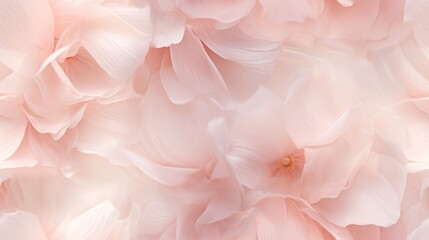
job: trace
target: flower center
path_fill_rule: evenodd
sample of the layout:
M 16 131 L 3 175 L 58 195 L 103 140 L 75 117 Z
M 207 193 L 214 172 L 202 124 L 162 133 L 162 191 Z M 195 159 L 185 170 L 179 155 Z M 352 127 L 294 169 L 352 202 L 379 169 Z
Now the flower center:
M 67 59 L 66 57 L 64 61 L 67 62 L 72 62 L 74 59 L 74 57 L 67 57 Z
M 304 152 L 302 151 L 296 151 L 292 153 L 287 155 L 284 155 L 284 157 L 274 160 L 272 166 L 272 176 L 275 177 L 283 177 L 287 178 L 288 181 L 292 181 L 298 179 L 302 175 L 303 167 L 304 169 L 305 159 Z
M 283 171 L 285 171 L 289 172 L 295 170 L 296 160 L 294 156 L 283 157 L 279 162 L 280 168 Z

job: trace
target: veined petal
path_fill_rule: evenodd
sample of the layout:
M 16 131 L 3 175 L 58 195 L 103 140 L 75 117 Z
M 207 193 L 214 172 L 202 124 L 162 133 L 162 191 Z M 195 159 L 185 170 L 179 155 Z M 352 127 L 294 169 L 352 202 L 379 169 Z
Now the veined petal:
M 126 80 L 132 75 L 139 65 L 143 63 L 150 44 L 150 36 L 138 31 L 127 23 L 111 12 L 97 8 L 87 8 L 89 16 L 95 16 L 85 20 L 86 25 L 81 27 L 81 35 L 82 45 L 90 54 L 103 70 L 107 72 L 110 77 L 119 80 Z
M 150 160 L 143 156 L 139 154 L 134 153 L 128 150 L 123 150 L 123 154 L 131 161 L 144 173 L 156 181 L 162 184 L 169 186 L 180 186 L 187 183 L 189 181 L 201 170 L 197 169 L 175 167 L 163 166 L 156 162 Z
M 20 108 L 20 104 L 14 103 L 15 99 L 8 99 L 8 97 L 0 97 L 0 130 L 1 134 L 0 141 L 0 149 L 1 147 L 0 156 L 0 161 L 4 160 L 12 155 L 18 148 L 24 136 L 27 125 L 28 120 L 23 113 Z
M 113 204 L 109 201 L 105 201 L 101 203 L 90 209 L 78 216 L 65 223 L 61 226 L 52 234 L 51 238 L 57 240 L 72 240 L 76 239 L 89 240 L 99 240 L 106 239 L 119 217 L 119 213 Z
M 46 56 L 53 50 L 54 38 L 54 22 L 51 8 L 48 0 L 43 0 L 36 2 L 30 2 L 23 0 L 10 1 L 6 0 L 2 0 L 0 3 L 0 31 L 1 35 L 0 40 L 0 49 L 8 49 L 23 54 L 24 59 L 9 59 L 7 61 L 22 61 L 30 56 L 35 57 L 42 61 L 44 56 Z M 7 55 L 10 58 L 17 57 L 20 55 Z M 2 52 L 1 56 L 4 56 L 5 52 Z M 37 18 L 37 22 L 33 20 Z
M 344 227 L 351 224 L 362 225 L 372 224 L 385 227 L 391 226 L 398 221 L 401 209 L 401 202 L 405 185 L 405 181 L 406 173 L 404 168 L 397 162 L 393 159 L 383 155 L 373 156 L 378 158 L 378 169 L 371 169 L 363 167 L 353 180 L 349 189 L 345 190 L 335 199 L 325 199 L 316 204 L 315 207 L 326 219 L 340 226 Z M 396 181 L 394 175 L 401 179 Z

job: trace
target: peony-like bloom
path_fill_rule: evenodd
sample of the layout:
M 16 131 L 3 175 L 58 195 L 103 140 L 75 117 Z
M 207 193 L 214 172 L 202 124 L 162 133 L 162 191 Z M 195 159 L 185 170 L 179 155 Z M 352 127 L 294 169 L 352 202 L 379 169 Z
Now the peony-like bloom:
M 251 37 L 244 33 L 234 22 L 246 15 L 253 4 L 253 1 L 234 1 L 232 8 L 225 8 L 226 1 L 217 1 L 213 4 L 209 1 L 201 1 L 196 5 L 188 1 L 179 1 L 175 4 L 171 1 L 153 1 L 152 7 L 155 13 L 155 25 L 167 26 L 163 35 L 154 31 L 154 47 L 169 47 L 163 50 L 159 50 L 154 53 L 155 57 L 146 60 L 148 65 L 155 65 L 149 61 L 158 60 L 157 67 L 153 69 L 153 77 L 158 75 L 169 98 L 174 104 L 183 104 L 195 99 L 201 99 L 208 98 L 224 109 L 230 109 L 251 96 L 263 82 L 267 80 L 275 68 L 279 48 L 279 41 L 266 40 Z M 176 14 L 184 19 L 182 25 L 174 27 L 169 23 Z M 198 21 L 199 15 L 212 12 L 206 21 Z M 163 13 L 171 15 L 162 18 L 156 13 L 164 8 L 170 10 Z

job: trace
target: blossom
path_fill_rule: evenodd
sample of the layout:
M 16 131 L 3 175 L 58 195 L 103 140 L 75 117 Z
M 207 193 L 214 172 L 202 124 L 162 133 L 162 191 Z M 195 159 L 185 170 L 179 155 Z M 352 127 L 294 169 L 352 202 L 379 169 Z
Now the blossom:
M 209 240 L 280 239 L 372 239 L 377 240 L 426 239 L 429 231 L 428 185 L 429 111 L 427 100 L 429 93 L 427 65 L 428 61 L 427 4 L 425 0 L 215 0 L 38 0 L 0 0 L 0 236 L 9 239 L 148 239 L 205 239 Z

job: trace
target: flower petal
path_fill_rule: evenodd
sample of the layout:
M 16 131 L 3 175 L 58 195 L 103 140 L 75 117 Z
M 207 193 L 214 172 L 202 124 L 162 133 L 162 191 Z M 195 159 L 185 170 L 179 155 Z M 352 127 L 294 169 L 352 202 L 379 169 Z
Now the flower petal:
M 27 125 L 27 119 L 21 111 L 19 104 L 14 103 L 16 100 L 8 97 L 0 97 L 0 130 L 1 134 L 0 141 L 0 149 L 1 147 L 0 156 L 0 161 L 4 160 L 12 155 L 18 148 L 24 136 Z
M 0 214 L 0 236 L 5 239 L 22 240 L 34 239 L 35 240 L 47 240 L 47 238 L 38 219 L 33 215 L 29 213 L 21 211 L 9 213 L 4 213 Z
M 54 24 L 52 11 L 48 0 L 42 0 L 38 2 L 30 2 L 23 0 L 12 1 L 2 0 L 0 3 L 0 31 L 1 35 L 0 42 L 0 49 L 6 49 L 10 50 L 10 53 L 20 53 L 18 54 L 6 54 L 3 51 L 0 55 L 0 61 L 2 61 L 5 56 L 5 62 L 10 63 L 16 63 L 14 67 L 21 67 L 19 63 L 30 57 L 36 57 L 40 61 L 53 50 L 54 42 L 53 33 L 54 35 Z M 33 20 L 37 18 L 37 22 Z M 17 68 L 12 69 L 17 70 Z
M 52 239 L 72 240 L 73 239 L 91 240 L 92 239 L 106 239 L 119 217 L 119 213 L 113 204 L 109 201 L 104 201 L 71 220 L 58 228 L 52 235 Z
M 353 181 L 349 189 L 345 190 L 335 199 L 325 199 L 316 204 L 315 207 L 326 219 L 340 226 L 344 227 L 351 224 L 362 225 L 372 224 L 385 227 L 390 226 L 398 221 L 400 215 L 401 205 L 401 201 L 405 187 L 405 169 L 393 159 L 382 155 L 375 156 L 379 166 L 378 170 L 365 168 L 361 169 Z M 398 180 L 393 179 L 398 177 Z
M 315 146 L 327 144 L 333 142 L 344 130 L 347 125 L 353 111 L 356 106 L 356 101 L 353 97 L 354 94 L 344 79 L 340 79 L 341 73 L 334 76 L 332 67 L 322 64 L 317 66 L 312 74 L 298 80 L 290 86 L 286 104 L 286 126 L 291 138 L 299 148 L 307 146 Z
M 123 150 L 123 155 L 127 158 L 132 162 L 144 173 L 156 181 L 167 186 L 180 186 L 185 184 L 191 180 L 200 170 L 198 169 L 184 168 L 163 166 L 156 162 L 154 162 L 139 154 L 134 153 L 128 150 Z
M 143 63 L 150 44 L 150 36 L 140 32 L 121 19 L 116 15 L 110 12 L 96 8 L 89 8 L 88 11 L 89 16 L 94 15 L 94 19 L 87 19 L 87 24 L 81 31 L 82 45 L 90 54 L 103 70 L 107 72 L 110 77 L 119 80 L 126 80 L 132 75 L 139 65 Z
M 220 22 L 227 23 L 233 22 L 238 20 L 242 18 L 248 14 L 252 9 L 255 4 L 256 0 L 219 0 L 215 1 L 207 0 L 177 0 L 177 6 L 191 18 L 209 18 L 214 19 Z

